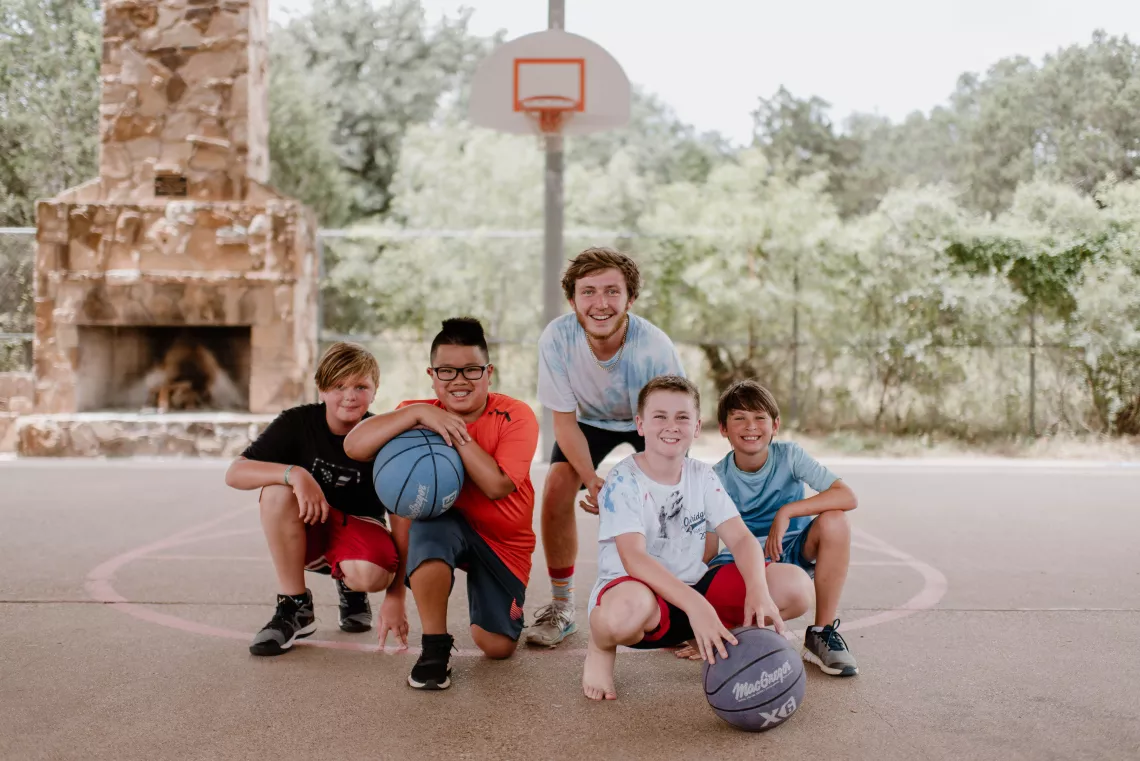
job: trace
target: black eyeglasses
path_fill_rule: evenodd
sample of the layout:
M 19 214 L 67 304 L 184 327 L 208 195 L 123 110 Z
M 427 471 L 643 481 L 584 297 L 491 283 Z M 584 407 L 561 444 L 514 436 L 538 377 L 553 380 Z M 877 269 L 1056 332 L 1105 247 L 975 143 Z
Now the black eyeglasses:
M 454 380 L 461 371 L 464 378 L 468 380 L 478 380 L 483 376 L 486 370 L 491 365 L 473 365 L 461 368 L 447 367 L 433 367 L 432 370 L 435 377 L 442 381 L 447 381 Z

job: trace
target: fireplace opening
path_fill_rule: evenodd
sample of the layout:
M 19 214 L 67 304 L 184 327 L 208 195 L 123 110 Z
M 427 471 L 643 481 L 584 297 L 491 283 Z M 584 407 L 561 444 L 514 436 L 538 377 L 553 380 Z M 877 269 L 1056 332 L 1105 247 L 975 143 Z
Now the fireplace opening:
M 123 410 L 142 412 L 249 411 L 250 351 L 250 327 L 121 327 L 79 326 L 77 405 L 78 411 Z

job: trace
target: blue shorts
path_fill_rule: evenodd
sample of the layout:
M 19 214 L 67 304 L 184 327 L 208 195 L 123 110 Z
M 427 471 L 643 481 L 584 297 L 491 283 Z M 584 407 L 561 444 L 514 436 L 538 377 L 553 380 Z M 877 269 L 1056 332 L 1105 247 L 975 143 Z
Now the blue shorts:
M 809 532 L 814 524 L 814 520 L 798 534 L 784 537 L 781 557 L 777 559 L 765 558 L 766 560 L 797 565 L 806 571 L 810 577 L 814 579 L 815 561 L 810 561 L 805 558 L 803 553 L 808 537 Z M 725 549 L 708 563 L 710 568 L 733 561 L 733 556 Z M 763 548 L 765 541 L 764 537 L 758 538 Z
M 451 509 L 435 519 L 411 522 L 406 572 L 410 588 L 410 577 L 422 563 L 428 560 L 441 560 L 452 568 L 466 571 L 470 622 L 489 632 L 504 635 L 517 642 L 524 626 L 523 609 L 525 601 L 526 585 L 514 575 L 493 550 L 470 526 L 457 509 Z

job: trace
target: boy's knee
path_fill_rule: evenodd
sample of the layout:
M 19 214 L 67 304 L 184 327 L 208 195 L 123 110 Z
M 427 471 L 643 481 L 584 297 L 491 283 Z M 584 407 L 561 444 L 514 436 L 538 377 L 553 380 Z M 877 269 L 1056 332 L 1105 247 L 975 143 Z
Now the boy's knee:
M 796 618 L 805 613 L 814 605 L 814 584 L 808 573 L 802 568 L 794 564 L 781 563 L 770 565 L 767 572 L 769 586 L 773 599 L 779 608 L 782 617 L 786 619 Z
M 651 602 L 655 604 L 655 600 L 644 600 L 639 597 L 615 597 L 611 600 L 606 600 L 594 610 L 591 616 L 591 626 L 597 624 L 605 634 L 619 642 L 639 637 L 645 633 L 647 625 L 655 610 Z
M 851 530 L 850 522 L 845 511 L 839 510 L 828 510 L 816 517 L 821 533 L 821 539 L 838 540 L 849 539 Z
M 340 568 L 342 575 L 342 580 L 349 589 L 359 592 L 379 592 L 388 588 L 393 580 L 394 574 L 372 563 L 364 561 L 350 561 L 341 561 Z
M 488 632 L 480 627 L 472 624 L 471 628 L 472 640 L 488 659 L 501 660 L 510 658 L 515 652 L 517 648 L 517 642 L 504 635 Z
M 797 618 L 803 615 L 814 606 L 815 599 L 814 586 L 811 578 L 806 572 L 802 572 L 801 576 L 789 591 L 786 607 L 781 615 L 787 618 Z
M 278 484 L 264 487 L 261 491 L 259 503 L 262 512 L 274 515 L 285 515 L 292 514 L 300 520 L 297 499 L 290 487 Z

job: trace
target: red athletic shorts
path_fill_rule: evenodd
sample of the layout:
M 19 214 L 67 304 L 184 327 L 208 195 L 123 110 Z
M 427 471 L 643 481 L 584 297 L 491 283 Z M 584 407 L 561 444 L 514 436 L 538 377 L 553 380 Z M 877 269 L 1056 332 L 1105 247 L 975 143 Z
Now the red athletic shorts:
M 735 563 L 729 563 L 710 568 L 697 583 L 691 586 L 710 602 L 725 627 L 731 629 L 742 625 L 744 617 L 744 605 L 746 594 L 746 585 Z M 642 640 L 631 647 L 646 649 L 673 647 L 691 639 L 694 635 L 687 615 L 659 595 L 655 595 L 660 611 L 660 622 L 654 630 L 646 633 Z M 629 581 L 637 581 L 632 576 L 624 576 L 607 583 L 598 593 L 595 605 L 600 604 L 603 595 L 614 586 Z
M 348 515 L 331 507 L 326 521 L 312 525 L 306 524 L 306 546 L 305 569 L 311 571 L 329 571 L 333 578 L 339 579 L 343 577 L 340 565 L 343 561 L 360 560 L 372 563 L 392 573 L 397 569 L 398 554 L 394 539 L 387 529 L 376 519 Z

